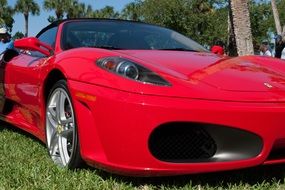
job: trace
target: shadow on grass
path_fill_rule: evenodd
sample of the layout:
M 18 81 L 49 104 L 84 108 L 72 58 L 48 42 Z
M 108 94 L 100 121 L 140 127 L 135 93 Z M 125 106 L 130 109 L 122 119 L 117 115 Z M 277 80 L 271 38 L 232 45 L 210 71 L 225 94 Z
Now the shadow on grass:
M 0 132 L 4 130 L 9 128 L 8 125 L 10 125 L 2 121 L 0 121 Z M 14 128 L 14 127 L 13 126 L 13 128 Z
M 30 138 L 39 143 L 45 146 L 45 145 L 41 140 L 37 138 L 33 135 L 11 124 L 4 121 L 0 120 L 0 132 L 6 130 L 7 130 L 18 133 L 25 136 L 25 137 Z
M 203 174 L 189 175 L 178 176 L 162 177 L 127 177 L 113 174 L 100 170 L 95 169 L 88 166 L 84 166 L 81 170 L 88 170 L 94 172 L 105 180 L 114 180 L 118 182 L 126 183 L 138 187 L 145 185 L 149 185 L 154 186 L 158 188 L 162 186 L 167 187 L 174 187 L 179 188 L 191 184 L 191 186 L 195 186 L 200 185 L 200 186 L 217 187 L 217 186 L 223 189 L 226 189 L 230 186 L 239 185 L 243 185 L 247 184 L 251 186 L 257 184 L 261 184 L 265 183 L 271 185 L 275 184 L 277 181 L 280 185 L 285 184 L 284 180 L 285 176 L 285 164 L 283 165 L 276 165 L 262 166 L 246 169 L 223 172 L 219 172 Z M 32 135 L 12 125 L 2 121 L 0 121 L 0 132 L 4 130 L 9 130 L 23 135 L 34 140 L 39 143 L 45 146 L 41 141 Z M 76 173 L 79 170 L 75 170 Z

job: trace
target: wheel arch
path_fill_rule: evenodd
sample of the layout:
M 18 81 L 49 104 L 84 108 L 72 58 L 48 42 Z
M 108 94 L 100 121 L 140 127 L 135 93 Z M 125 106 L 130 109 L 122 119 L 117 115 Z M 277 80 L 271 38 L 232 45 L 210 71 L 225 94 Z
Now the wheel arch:
M 45 103 L 47 103 L 47 101 L 50 91 L 56 82 L 63 79 L 66 80 L 66 77 L 63 73 L 63 72 L 58 69 L 53 69 L 48 75 L 45 80 L 44 85 L 43 91 L 43 95 Z

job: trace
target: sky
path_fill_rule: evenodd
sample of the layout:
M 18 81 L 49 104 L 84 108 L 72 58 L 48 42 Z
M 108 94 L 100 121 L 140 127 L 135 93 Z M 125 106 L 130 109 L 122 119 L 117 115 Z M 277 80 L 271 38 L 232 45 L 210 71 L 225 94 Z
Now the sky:
M 41 12 L 39 16 L 34 16 L 30 15 L 29 18 L 29 36 L 34 36 L 43 28 L 49 24 L 50 23 L 46 20 L 50 15 L 55 16 L 54 11 L 47 11 L 43 9 L 43 1 L 45 0 L 34 0 L 40 5 L 41 9 Z M 127 4 L 135 0 L 79 0 L 79 2 L 85 3 L 87 6 L 88 4 L 92 5 L 93 10 L 100 9 L 108 5 L 114 7 L 116 11 L 121 11 L 124 7 Z M 24 33 L 24 17 L 22 14 L 16 13 L 13 18 L 15 22 L 14 23 L 12 33 L 13 36 L 17 31 L 19 31 Z M 14 7 L 17 0 L 8 0 L 8 4 L 13 7 Z

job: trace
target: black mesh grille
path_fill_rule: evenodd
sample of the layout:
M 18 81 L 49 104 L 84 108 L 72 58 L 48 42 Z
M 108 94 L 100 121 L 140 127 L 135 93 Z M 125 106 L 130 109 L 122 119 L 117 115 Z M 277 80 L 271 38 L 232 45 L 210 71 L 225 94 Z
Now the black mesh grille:
M 169 124 L 163 125 L 154 130 L 150 137 L 149 142 L 149 148 L 153 156 L 160 160 L 170 162 L 196 162 L 206 160 L 212 157 L 215 153 L 217 149 L 216 143 L 203 127 L 186 123 L 173 123 Z

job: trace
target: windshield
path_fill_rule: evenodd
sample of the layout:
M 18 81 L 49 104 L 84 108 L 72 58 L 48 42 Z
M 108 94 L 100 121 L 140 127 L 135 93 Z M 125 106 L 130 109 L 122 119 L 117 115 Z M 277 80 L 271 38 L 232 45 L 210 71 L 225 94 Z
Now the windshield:
M 109 49 L 136 50 L 166 50 L 189 51 L 196 51 L 203 52 L 207 51 L 205 48 L 192 40 L 172 30 L 157 26 L 134 22 L 110 20 L 85 20 L 81 21 L 66 22 L 63 27 L 63 33 L 61 43 L 62 50 L 66 50 L 79 47 L 93 47 Z

